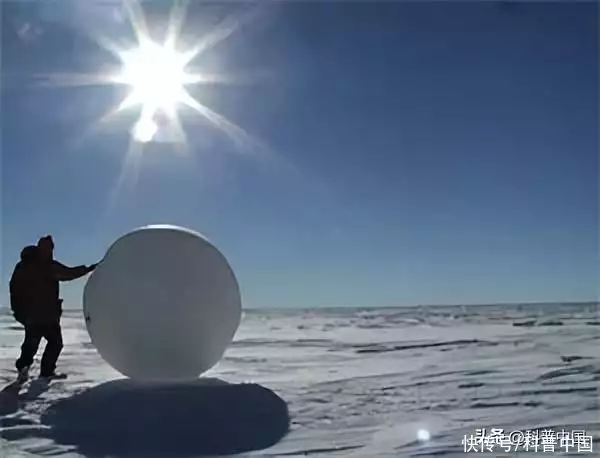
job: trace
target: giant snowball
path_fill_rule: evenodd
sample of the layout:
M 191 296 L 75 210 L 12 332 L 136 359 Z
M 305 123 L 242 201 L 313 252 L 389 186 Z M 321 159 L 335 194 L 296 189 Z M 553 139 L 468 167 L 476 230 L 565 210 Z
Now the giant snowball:
M 104 360 L 121 373 L 131 378 L 153 380 L 183 380 L 197 377 L 217 363 L 232 340 L 241 319 L 241 300 L 237 281 L 226 259 L 207 239 L 195 232 L 175 226 L 157 225 L 137 229 L 121 237 L 110 247 L 101 263 L 89 278 L 85 286 L 83 300 L 87 328 L 92 342 Z

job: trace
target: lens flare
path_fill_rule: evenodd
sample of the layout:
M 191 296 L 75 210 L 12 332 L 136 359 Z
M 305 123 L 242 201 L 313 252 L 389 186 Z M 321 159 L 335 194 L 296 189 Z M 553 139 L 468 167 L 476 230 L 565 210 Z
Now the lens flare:
M 144 143 L 151 142 L 158 130 L 158 126 L 153 120 L 149 119 L 140 119 L 134 126 L 132 134 L 134 139 L 139 142 Z
M 417 432 L 417 436 L 418 440 L 422 442 L 426 442 L 430 440 L 431 439 L 431 435 L 429 431 L 425 429 L 419 429 Z

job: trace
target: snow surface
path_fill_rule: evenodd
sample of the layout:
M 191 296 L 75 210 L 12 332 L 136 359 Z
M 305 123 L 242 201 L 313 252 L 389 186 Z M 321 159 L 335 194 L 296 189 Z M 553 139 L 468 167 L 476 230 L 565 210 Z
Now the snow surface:
M 17 395 L 7 388 L 0 394 L 1 458 L 40 456 L 77 457 L 190 457 L 238 453 L 242 456 L 310 456 L 391 457 L 464 456 L 462 438 L 480 428 L 582 430 L 594 436 L 594 456 L 600 446 L 599 394 L 600 368 L 600 321 L 597 304 L 566 305 L 551 304 L 534 306 L 443 307 L 353 310 L 245 311 L 239 331 L 221 362 L 195 383 L 150 385 L 130 382 L 103 362 L 90 342 L 81 312 L 66 312 L 63 321 L 65 347 L 58 368 L 69 373 L 70 378 L 45 384 L 34 378 Z M 5 388 L 14 378 L 14 363 L 23 332 L 7 313 L 0 317 L 0 381 Z M 523 456 L 551 456 L 547 453 L 524 453 Z

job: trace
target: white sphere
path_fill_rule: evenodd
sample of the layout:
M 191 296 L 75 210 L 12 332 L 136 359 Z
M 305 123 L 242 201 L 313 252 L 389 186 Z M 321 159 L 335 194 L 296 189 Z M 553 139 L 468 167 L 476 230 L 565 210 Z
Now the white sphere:
M 83 300 L 87 329 L 92 342 L 104 360 L 114 368 L 130 378 L 154 380 L 182 380 L 195 378 L 215 365 L 220 359 L 233 338 L 241 320 L 241 299 L 237 281 L 226 259 L 206 238 L 190 230 L 174 226 L 154 225 L 135 230 L 119 238 L 110 248 L 102 261 L 90 276 L 85 286 Z

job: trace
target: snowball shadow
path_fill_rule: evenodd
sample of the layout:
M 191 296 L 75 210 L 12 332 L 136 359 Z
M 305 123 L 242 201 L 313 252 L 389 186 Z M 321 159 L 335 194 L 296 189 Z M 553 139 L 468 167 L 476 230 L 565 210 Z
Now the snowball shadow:
M 89 457 L 112 456 L 116 458 L 137 456 L 152 457 L 180 457 L 206 455 L 226 455 L 264 449 L 273 445 L 287 434 L 290 422 L 287 405 L 284 400 L 268 389 L 256 384 L 231 384 L 215 379 L 202 379 L 188 383 L 143 384 L 126 378 L 102 384 L 54 404 L 42 417 L 42 423 L 51 427 L 49 437 L 58 444 L 75 446 L 78 452 Z

